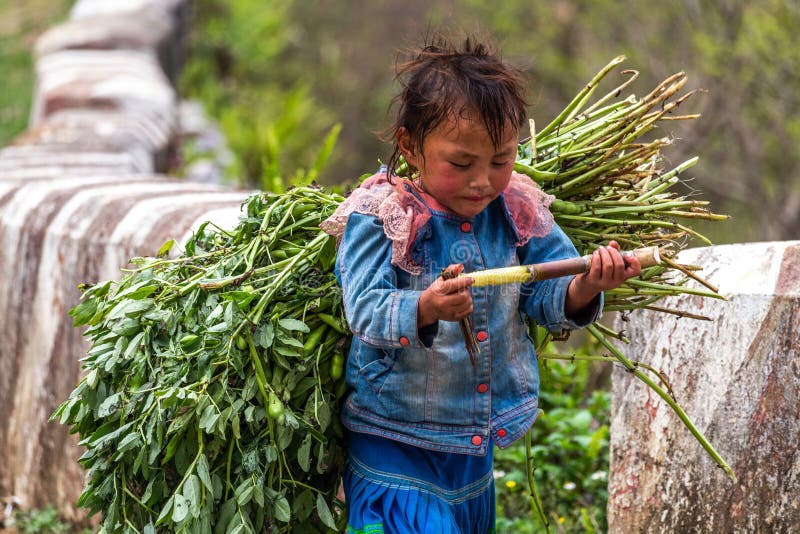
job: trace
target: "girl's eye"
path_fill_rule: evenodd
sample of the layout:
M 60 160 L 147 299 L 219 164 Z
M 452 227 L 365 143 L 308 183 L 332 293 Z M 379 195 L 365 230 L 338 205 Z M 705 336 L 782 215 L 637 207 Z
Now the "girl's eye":
M 508 161 L 505 161 L 501 162 L 492 162 L 492 165 L 496 167 L 502 167 L 508 164 L 510 162 Z
M 468 163 L 464 164 L 460 164 L 455 162 L 450 162 L 454 167 L 461 168 L 467 168 L 471 165 Z

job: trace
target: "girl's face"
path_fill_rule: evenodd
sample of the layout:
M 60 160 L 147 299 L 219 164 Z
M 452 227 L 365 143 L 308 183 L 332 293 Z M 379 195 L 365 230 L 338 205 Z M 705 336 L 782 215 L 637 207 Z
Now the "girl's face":
M 494 147 L 483 123 L 468 116 L 456 120 L 451 119 L 442 123 L 424 139 L 422 151 L 413 146 L 408 132 L 402 128 L 398 133 L 398 144 L 407 162 L 419 169 L 422 189 L 449 210 L 464 218 L 473 218 L 499 196 L 509 183 L 517 151 L 518 131 L 516 127 L 506 127 L 507 137 L 498 148 Z

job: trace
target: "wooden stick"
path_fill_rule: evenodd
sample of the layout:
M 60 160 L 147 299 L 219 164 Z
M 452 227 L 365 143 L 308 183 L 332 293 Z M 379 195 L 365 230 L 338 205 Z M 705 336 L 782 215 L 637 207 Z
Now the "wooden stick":
M 591 268 L 592 255 L 585 256 L 534 264 L 486 270 L 460 274 L 459 277 L 469 277 L 474 279 L 473 287 L 476 287 L 514 283 L 523 283 L 555 278 L 587 272 Z M 658 247 L 645 247 L 622 253 L 623 258 L 637 257 L 643 269 L 644 268 L 660 264 L 661 260 Z
M 464 318 L 459 321 L 459 325 L 464 339 L 466 349 L 469 355 L 473 368 L 477 363 L 477 357 L 480 352 L 480 348 L 474 335 L 473 330 L 468 318 Z M 441 277 L 445 280 L 456 278 L 460 275 L 449 268 L 441 270 Z M 459 269 L 463 269 L 463 266 L 459 265 Z

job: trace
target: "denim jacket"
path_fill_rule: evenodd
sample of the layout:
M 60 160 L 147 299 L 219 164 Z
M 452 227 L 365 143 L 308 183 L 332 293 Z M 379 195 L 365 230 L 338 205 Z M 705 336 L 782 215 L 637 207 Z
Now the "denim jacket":
M 377 435 L 436 451 L 484 456 L 493 439 L 502 449 L 522 436 L 538 416 L 539 373 L 534 347 L 527 331 L 525 315 L 551 331 L 580 328 L 596 320 L 602 308 L 602 294 L 577 317 L 565 317 L 564 303 L 571 276 L 532 283 L 471 288 L 474 309 L 471 319 L 480 350 L 475 367 L 471 363 L 458 322 L 441 321 L 421 331 L 417 324 L 417 305 L 421 292 L 438 277 L 442 268 L 454 263 L 464 264 L 464 272 L 542 262 L 576 256 L 578 251 L 555 223 L 546 237 L 534 238 L 519 246 L 503 193 L 473 219 L 465 219 L 451 213 L 430 209 L 430 218 L 413 241 L 412 255 L 423 271 L 413 275 L 391 264 L 392 246 L 376 216 L 357 213 L 350 214 L 339 246 L 335 272 L 343 291 L 345 314 L 354 335 L 346 367 L 346 380 L 350 390 L 343 408 L 342 421 L 349 430 Z

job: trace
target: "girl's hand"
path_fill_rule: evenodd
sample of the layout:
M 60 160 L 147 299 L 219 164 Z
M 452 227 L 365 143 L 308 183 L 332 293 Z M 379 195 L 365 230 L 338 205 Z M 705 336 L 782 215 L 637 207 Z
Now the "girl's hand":
M 473 284 L 473 279 L 468 277 L 445 280 L 439 277 L 426 289 L 420 295 L 417 312 L 417 323 L 419 327 L 427 326 L 440 320 L 451 321 L 459 321 L 473 312 L 473 304 L 469 287 Z M 453 265 L 447 269 L 455 269 L 457 273 L 464 268 L 460 265 Z
M 569 315 L 573 315 L 586 306 L 602 291 L 614 289 L 620 286 L 624 281 L 641 273 L 641 266 L 639 260 L 632 256 L 623 260 L 619 245 L 616 241 L 611 241 L 607 247 L 601 247 L 594 251 L 590 268 L 588 272 L 576 276 L 569 285 L 565 304 L 565 312 Z

